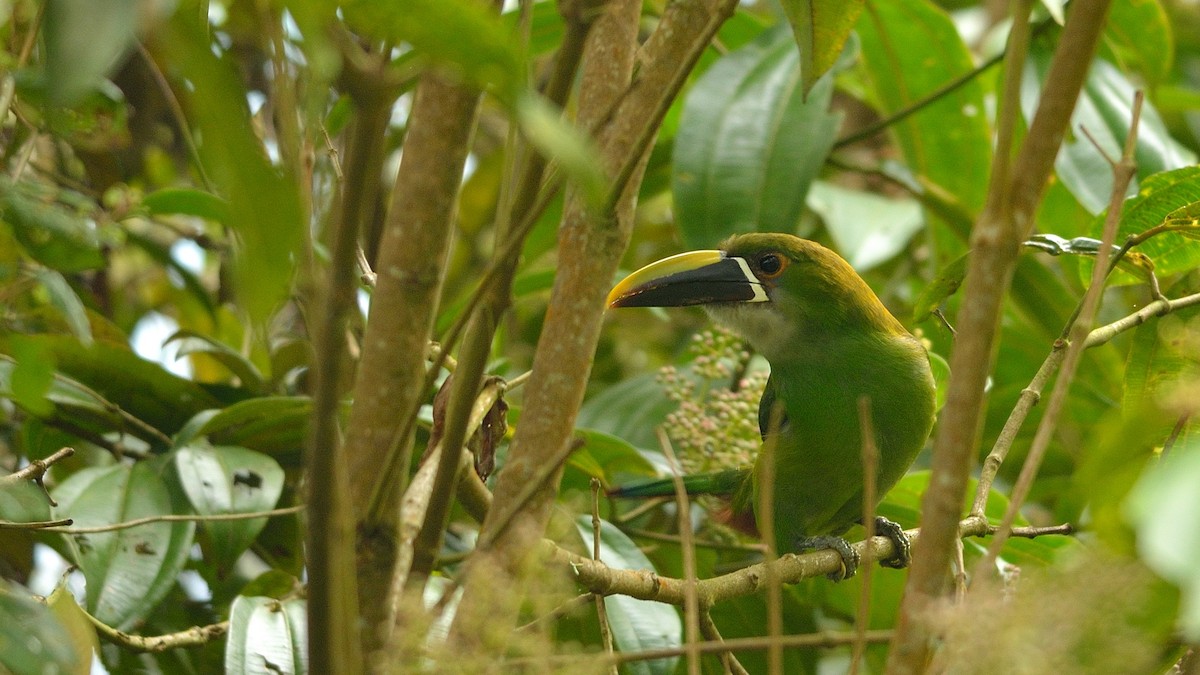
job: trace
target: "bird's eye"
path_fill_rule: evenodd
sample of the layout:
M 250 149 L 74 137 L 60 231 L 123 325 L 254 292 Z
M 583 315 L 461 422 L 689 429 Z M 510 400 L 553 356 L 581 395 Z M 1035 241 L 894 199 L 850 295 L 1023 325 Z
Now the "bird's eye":
M 780 274 L 784 267 L 784 262 L 778 254 L 772 253 L 766 253 L 759 256 L 757 260 L 757 265 L 761 273 L 767 277 L 774 277 Z

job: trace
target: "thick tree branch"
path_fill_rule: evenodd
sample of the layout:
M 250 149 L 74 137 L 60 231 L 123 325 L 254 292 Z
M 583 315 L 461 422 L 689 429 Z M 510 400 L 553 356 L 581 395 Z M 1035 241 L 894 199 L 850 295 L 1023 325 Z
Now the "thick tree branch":
M 365 627 L 363 642 L 369 652 L 381 647 L 392 623 L 388 599 L 395 566 L 395 535 L 398 507 L 411 459 L 413 426 L 409 413 L 416 410 L 424 391 L 426 353 L 438 302 L 459 186 L 479 103 L 479 93 L 448 82 L 432 71 L 423 76 L 416 91 L 403 154 L 376 260 L 377 283 L 365 332 L 346 439 L 346 454 L 359 529 L 357 571 L 362 589 L 360 611 Z M 382 126 L 361 142 L 384 147 Z M 383 109 L 385 126 L 390 105 Z

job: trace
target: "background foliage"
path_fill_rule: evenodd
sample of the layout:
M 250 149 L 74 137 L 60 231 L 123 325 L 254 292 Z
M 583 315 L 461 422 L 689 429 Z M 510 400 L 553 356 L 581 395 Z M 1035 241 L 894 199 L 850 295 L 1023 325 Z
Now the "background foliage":
M 480 522 L 464 487 L 442 523 L 430 515 L 431 546 L 394 515 L 427 443 L 456 413 L 433 400 L 455 361 L 405 370 L 421 409 L 410 426 L 403 393 L 380 395 L 387 419 L 370 419 L 373 447 L 417 445 L 412 460 L 355 469 L 310 431 L 335 418 L 352 438 L 362 400 L 357 363 L 370 350 L 425 364 L 426 351 L 372 343 L 365 328 L 376 289 L 407 273 L 381 244 L 412 204 L 444 202 L 453 218 L 449 244 L 411 236 L 412 255 L 434 266 L 431 336 L 412 326 L 418 344 L 456 340 L 472 316 L 457 358 L 469 370 L 471 335 L 481 335 L 490 390 L 508 403 L 469 444 L 505 470 L 512 433 L 527 419 L 522 375 L 554 349 L 542 333 L 572 245 L 571 213 L 614 206 L 611 181 L 623 159 L 606 156 L 605 127 L 621 110 L 588 108 L 595 72 L 568 73 L 564 100 L 554 97 L 554 68 L 567 60 L 603 4 L 535 2 L 495 13 L 470 0 L 312 2 L 10 0 L 3 5 L 0 95 L 0 461 L 11 476 L 0 479 L 0 664 L 12 672 L 87 672 L 95 656 L 111 672 L 300 672 L 331 660 L 348 670 L 412 666 L 417 648 L 465 667 L 507 656 L 520 668 L 605 670 L 597 608 L 558 564 L 535 588 L 500 588 L 521 604 L 518 633 L 495 620 L 504 640 L 445 644 Z M 622 271 L 688 248 L 711 248 L 736 231 L 789 231 L 827 244 L 849 259 L 901 321 L 925 340 L 943 380 L 955 337 L 931 310 L 956 323 L 968 236 L 986 201 L 1003 80 L 1000 62 L 1010 24 L 1004 2 L 753 2 L 734 7 L 668 104 L 642 170 L 627 152 L 637 200 Z M 960 672 L 1004 661 L 1033 672 L 1165 670 L 1200 640 L 1200 440 L 1193 417 L 1200 397 L 1200 318 L 1193 303 L 1086 351 L 1021 519 L 1029 525 L 1074 524 L 1080 535 L 1009 540 L 999 559 L 1008 595 L 982 587 L 931 620 L 945 641 L 934 662 Z M 1044 238 L 1022 250 L 1002 314 L 978 457 L 985 456 L 1084 295 L 1095 253 L 1137 89 L 1146 94 L 1117 242 L 1167 226 L 1138 245 L 1111 278 L 1096 323 L 1109 324 L 1157 298 L 1186 298 L 1199 292 L 1200 16 L 1194 3 L 1171 0 L 1115 1 L 1033 228 Z M 763 552 L 691 508 L 695 550 L 686 555 L 674 502 L 647 508 L 600 498 L 593 531 L 591 480 L 606 487 L 667 471 L 660 425 L 690 467 L 748 446 L 765 364 L 726 335 L 691 338 L 706 325 L 699 311 L 635 310 L 606 316 L 573 430 L 573 451 L 547 483 L 556 495 L 547 536 L 582 556 L 597 548 L 608 566 L 705 579 L 761 560 Z M 836 585 L 820 577 L 712 605 L 711 619 L 724 639 L 850 631 L 861 612 L 862 576 Z M 429 192 L 430 165 L 401 166 L 429 136 L 413 118 L 419 91 L 468 91 L 464 171 L 444 155 L 451 193 Z M 690 639 L 680 608 L 612 594 L 602 604 L 616 652 L 678 647 Z M 391 583 L 370 579 L 363 552 L 381 528 L 428 554 L 431 575 L 402 610 L 389 615 Z M 1050 0 L 1036 7 L 1019 99 L 1023 135 L 1071 8 Z M 359 584 L 362 652 L 310 627 L 310 616 L 338 616 L 306 582 Z M 1042 414 L 1038 407 L 1013 439 L 986 508 L 999 521 Z M 865 628 L 894 627 L 907 572 L 873 570 Z M 919 526 L 928 452 L 879 509 L 908 528 Z M 642 2 L 636 23 L 645 41 L 689 7 L 719 22 L 720 2 Z M 832 647 L 784 650 L 785 673 L 849 666 L 853 638 Z M 317 529 L 348 551 L 357 530 L 360 555 L 315 568 Z M 689 666 L 678 654 L 622 665 L 627 672 L 677 672 Z M 737 653 L 748 672 L 768 672 L 768 653 L 755 648 Z M 352 271 L 341 247 L 356 233 L 367 267 Z M 334 503 L 330 510 L 302 512 L 311 488 Z M 441 482 L 429 502 L 450 509 L 455 485 Z M 882 669 L 887 645 L 874 641 L 864 668 Z M 372 270 L 350 295 L 338 295 L 348 274 Z M 966 571 L 988 542 L 965 540 Z M 334 469 L 314 475 L 314 458 L 331 457 Z M 104 527 L 149 516 L 153 522 L 118 530 Z M 374 492 L 357 489 L 360 474 L 380 481 Z M 704 657 L 701 669 L 720 673 L 717 657 Z M 540 155 L 553 169 L 531 171 Z

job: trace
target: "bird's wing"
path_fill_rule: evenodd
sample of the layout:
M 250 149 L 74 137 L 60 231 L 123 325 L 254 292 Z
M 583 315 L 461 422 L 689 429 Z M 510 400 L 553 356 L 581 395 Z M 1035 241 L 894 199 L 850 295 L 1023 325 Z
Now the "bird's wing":
M 776 397 L 775 376 L 773 372 L 769 377 L 760 400 L 758 415 L 758 422 L 761 436 L 765 440 L 770 430 L 783 430 L 788 424 L 787 412 L 781 401 L 776 407 Z M 778 419 L 773 420 L 772 416 L 778 414 Z M 779 412 L 774 412 L 777 407 Z

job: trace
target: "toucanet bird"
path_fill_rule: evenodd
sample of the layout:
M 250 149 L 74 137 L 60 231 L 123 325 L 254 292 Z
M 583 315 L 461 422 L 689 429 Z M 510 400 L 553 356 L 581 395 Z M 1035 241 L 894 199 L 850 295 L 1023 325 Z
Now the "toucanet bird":
M 696 251 L 668 257 L 632 273 L 613 288 L 608 298 L 609 307 L 645 307 L 702 306 L 713 320 L 737 332 L 770 363 L 771 371 L 759 408 L 758 423 L 765 440 L 753 466 L 685 477 L 684 484 L 692 494 L 723 494 L 729 498 L 733 523 L 753 523 L 758 512 L 761 476 L 773 476 L 773 518 L 776 547 L 781 551 L 831 547 L 842 555 L 844 569 L 830 577 L 838 579 L 854 574 L 859 557 L 840 535 L 862 519 L 864 482 L 858 399 L 867 397 L 878 456 L 875 494 L 881 497 L 904 475 L 930 434 L 935 412 L 934 383 L 926 350 L 884 306 L 862 278 L 839 255 L 817 243 L 786 234 L 747 234 L 731 237 L 717 250 Z M 884 519 L 876 519 L 877 530 L 895 541 L 897 556 L 883 564 L 902 568 L 908 561 L 908 541 L 900 527 Z M 657 479 L 615 489 L 617 496 L 673 495 L 673 481 Z

